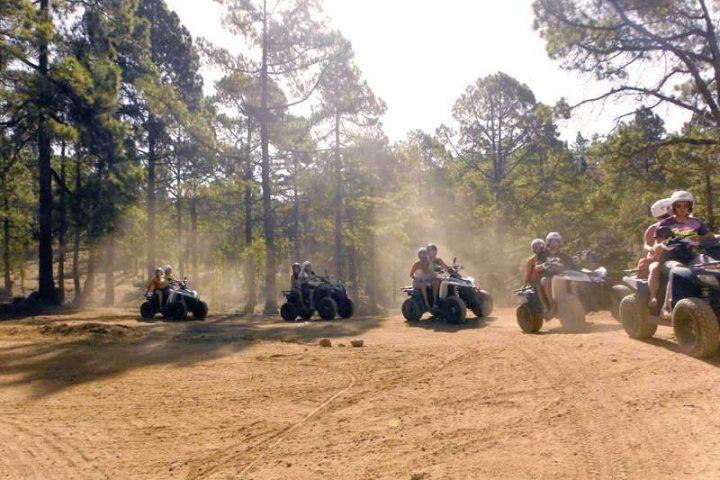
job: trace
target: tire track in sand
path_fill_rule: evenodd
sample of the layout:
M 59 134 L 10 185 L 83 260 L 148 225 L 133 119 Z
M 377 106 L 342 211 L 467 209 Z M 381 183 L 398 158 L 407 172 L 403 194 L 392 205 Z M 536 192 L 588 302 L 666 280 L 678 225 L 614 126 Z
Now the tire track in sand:
M 338 391 L 324 401 L 299 421 L 285 427 L 281 429 L 268 438 L 244 451 L 223 455 L 223 453 L 229 450 L 235 450 L 237 444 L 214 453 L 209 462 L 197 467 L 191 467 L 190 471 L 187 476 L 188 479 L 205 478 L 223 469 L 228 463 L 232 463 L 244 457 L 249 451 L 262 449 L 253 460 L 244 467 L 237 475 L 233 475 L 233 478 L 242 478 L 249 472 L 275 447 L 282 443 L 289 435 L 315 417 L 328 407 L 331 403 L 351 389 L 356 383 L 356 376 L 351 372 L 349 381 L 347 386 Z
M 557 385 L 573 402 L 569 415 L 575 419 L 572 425 L 580 441 L 576 444 L 582 449 L 584 459 L 588 462 L 588 474 L 595 479 L 614 479 L 627 480 L 629 473 L 626 454 L 631 450 L 624 430 L 630 426 L 624 424 L 620 425 L 613 421 L 615 413 L 606 389 L 600 388 L 587 377 L 589 372 L 582 369 L 583 359 L 568 348 L 563 349 L 562 356 L 558 355 L 539 337 L 537 342 L 532 346 L 533 350 L 528 350 L 514 344 L 517 349 L 542 372 L 544 376 L 549 376 Z

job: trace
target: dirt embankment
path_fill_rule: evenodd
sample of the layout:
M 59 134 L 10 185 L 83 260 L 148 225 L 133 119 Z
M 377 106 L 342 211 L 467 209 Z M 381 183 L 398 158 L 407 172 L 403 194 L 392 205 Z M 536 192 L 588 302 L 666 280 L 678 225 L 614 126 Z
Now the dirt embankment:
M 656 339 L 646 343 L 630 340 L 609 316 L 594 316 L 592 332 L 574 335 L 563 334 L 551 322 L 541 335 L 522 335 L 510 310 L 500 310 L 495 317 L 460 328 L 434 323 L 407 326 L 399 316 L 290 325 L 268 318 L 215 317 L 203 323 L 144 323 L 120 311 L 102 311 L 0 323 L 0 478 L 237 478 L 450 479 L 465 478 L 632 479 L 717 478 L 720 474 L 720 415 L 716 407 L 720 392 L 720 358 L 700 362 L 675 352 L 670 329 L 660 328 Z M 329 339 L 331 347 L 320 347 L 319 340 Z M 353 348 L 350 341 L 361 339 L 364 345 Z

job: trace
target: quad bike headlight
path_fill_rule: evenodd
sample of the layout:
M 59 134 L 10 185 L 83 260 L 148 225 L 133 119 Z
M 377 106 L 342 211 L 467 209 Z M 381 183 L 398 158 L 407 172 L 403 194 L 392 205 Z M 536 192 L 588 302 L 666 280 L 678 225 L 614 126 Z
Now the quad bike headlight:
M 699 273 L 698 278 L 702 283 L 715 287 L 720 287 L 720 282 L 717 277 L 717 276 L 710 274 L 700 274 Z

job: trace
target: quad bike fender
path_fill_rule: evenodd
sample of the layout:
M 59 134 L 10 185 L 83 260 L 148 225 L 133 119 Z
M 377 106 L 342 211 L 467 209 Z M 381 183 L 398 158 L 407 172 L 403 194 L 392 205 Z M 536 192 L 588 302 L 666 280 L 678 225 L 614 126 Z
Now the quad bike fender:
M 564 275 L 556 275 L 551 279 L 552 288 L 553 300 L 559 302 L 571 297 L 575 297 L 576 295 L 572 284 L 574 280 L 568 278 Z
M 467 282 L 457 279 L 448 279 L 442 281 L 440 285 L 439 294 L 439 298 L 448 298 L 448 293 L 449 287 L 452 286 L 456 287 L 456 289 L 469 287 L 470 286 Z

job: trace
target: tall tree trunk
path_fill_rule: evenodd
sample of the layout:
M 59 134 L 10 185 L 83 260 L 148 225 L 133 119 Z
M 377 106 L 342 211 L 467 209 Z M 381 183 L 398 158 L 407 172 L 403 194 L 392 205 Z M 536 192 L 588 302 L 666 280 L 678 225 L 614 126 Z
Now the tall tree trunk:
M 59 224 L 58 231 L 58 239 L 59 249 L 57 262 L 58 280 L 58 299 L 61 305 L 64 303 L 66 294 L 65 289 L 65 270 L 64 270 L 66 255 L 67 211 L 67 196 L 65 191 L 66 179 L 66 145 L 63 140 L 61 148 L 60 163 L 60 177 L 62 185 L 58 188 L 60 199 L 58 209 Z
M 298 176 L 299 174 L 299 164 L 298 155 L 293 154 L 293 214 L 293 226 L 292 230 L 293 234 L 293 252 L 295 261 L 298 261 L 302 250 L 301 245 L 302 244 L 300 226 L 300 208 Z
M 105 249 L 105 298 L 104 305 L 108 307 L 113 306 L 115 302 L 115 279 L 114 275 L 115 267 L 115 239 L 111 234 L 107 241 Z
M 81 284 L 79 260 L 80 246 L 80 230 L 77 224 L 74 228 L 73 249 L 72 268 L 73 284 L 74 294 L 72 303 L 75 305 L 79 305 L 82 301 L 82 288 Z
M 85 305 L 89 301 L 94 289 L 95 273 L 96 255 L 94 246 L 88 246 L 87 272 L 86 277 L 82 291 L 82 295 L 80 299 L 79 305 Z
M 181 171 L 178 157 L 178 168 L 176 174 L 176 213 L 177 217 L 176 221 L 176 225 L 178 249 L 178 270 L 177 268 L 178 275 L 184 275 L 185 271 L 184 248 L 182 208 L 181 185 Z
M 714 232 L 715 227 L 714 204 L 714 195 L 712 179 L 712 171 L 713 165 L 709 161 L 705 169 L 705 188 L 706 192 L 707 214 L 708 227 Z
M 190 224 L 190 249 L 189 256 L 191 259 L 191 275 L 194 277 L 199 278 L 198 265 L 198 240 L 197 236 L 198 234 L 197 229 L 198 225 L 197 220 L 197 199 L 194 195 L 190 200 L 189 206 Z
M 253 244 L 253 221 L 252 214 L 253 192 L 253 172 L 254 168 L 251 148 L 252 130 L 248 121 L 247 141 L 245 155 L 244 178 L 244 225 L 245 247 L 246 256 L 245 263 L 245 287 L 247 298 L 246 304 L 244 310 L 245 313 L 254 313 L 257 302 L 257 293 L 256 280 L 257 274 L 255 270 L 254 258 L 251 251 Z
M 53 276 L 53 234 L 52 215 L 53 203 L 51 165 L 51 133 L 49 123 L 44 110 L 50 104 L 48 90 L 48 43 L 43 35 L 39 35 L 39 69 L 41 91 L 39 96 L 38 153 L 39 209 L 38 208 L 39 222 L 39 295 L 42 300 L 51 304 L 57 302 Z M 50 0 L 40 0 L 39 13 L 43 21 L 50 21 Z
M 9 196 L 7 187 L 6 178 L 3 178 L 3 259 L 4 283 L 4 289 L 8 296 L 12 296 L 11 261 L 10 263 L 11 233 L 11 223 L 9 215 Z
M 277 313 L 276 268 L 276 255 L 274 213 L 272 205 L 271 180 L 271 168 L 269 152 L 269 97 L 268 56 L 269 40 L 267 2 L 263 0 L 262 54 L 261 75 L 261 94 L 260 127 L 262 158 L 261 170 L 263 197 L 263 219 L 266 247 L 265 289 L 266 299 L 264 310 L 265 315 Z
M 72 215 L 74 232 L 73 245 L 73 257 L 72 270 L 74 294 L 73 304 L 78 305 L 82 302 L 82 290 L 80 278 L 79 256 L 80 250 L 81 228 L 81 222 L 79 214 L 79 207 L 77 197 L 73 201 L 73 211 Z M 75 192 L 77 196 L 80 192 L 81 184 L 81 159 L 76 148 L 75 169 Z
M 146 201 L 147 205 L 146 243 L 147 251 L 147 273 L 148 279 L 152 277 L 156 268 L 155 235 L 156 194 L 156 186 L 157 138 L 159 125 L 154 119 L 150 119 L 148 126 L 148 143 Z
M 335 259 L 336 273 L 338 280 L 342 280 L 344 274 L 343 241 L 342 229 L 343 211 L 343 187 L 342 170 L 340 150 L 340 112 L 336 110 L 334 127 L 335 131 L 334 159 L 336 188 L 335 191 L 335 215 L 334 230 L 335 252 Z

